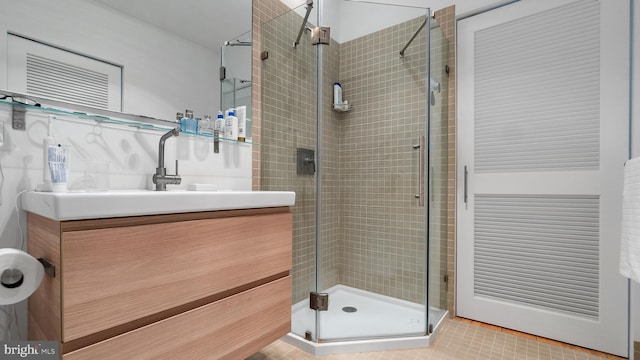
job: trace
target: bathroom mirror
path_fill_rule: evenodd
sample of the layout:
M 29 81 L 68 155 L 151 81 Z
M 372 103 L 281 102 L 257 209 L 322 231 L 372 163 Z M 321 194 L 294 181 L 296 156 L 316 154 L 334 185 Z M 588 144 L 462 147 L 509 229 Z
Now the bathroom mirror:
M 72 96 L 71 101 L 86 106 L 174 121 L 176 113 L 191 109 L 196 117 L 213 116 L 221 109 L 219 68 L 221 64 L 221 46 L 251 28 L 251 0 L 229 0 L 210 2 L 199 0 L 166 0 L 153 6 L 142 0 L 62 0 L 58 1 L 36 0 L 16 1 L 0 0 L 0 32 L 6 36 L 0 36 L 0 67 L 8 70 L 0 72 L 0 89 L 50 98 L 65 91 Z M 56 82 L 48 78 L 41 83 L 54 84 L 49 90 L 32 84 L 34 69 L 45 74 L 52 74 L 51 66 L 76 75 L 75 85 L 67 85 L 68 76 Z M 250 79 L 250 65 L 248 74 L 238 79 Z M 245 62 L 250 63 L 250 52 Z M 86 91 L 85 86 L 91 87 L 91 91 Z

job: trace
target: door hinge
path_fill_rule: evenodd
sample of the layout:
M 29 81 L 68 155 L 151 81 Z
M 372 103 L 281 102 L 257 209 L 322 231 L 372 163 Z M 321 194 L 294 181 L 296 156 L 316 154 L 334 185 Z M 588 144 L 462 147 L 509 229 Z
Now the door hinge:
M 315 28 L 311 29 L 311 44 L 314 45 L 322 44 L 329 45 L 330 43 L 330 27 L 316 26 Z
M 329 295 L 326 293 L 310 292 L 310 307 L 312 310 L 321 311 L 328 311 Z
M 445 274 L 443 278 L 444 282 L 444 283 L 448 284 L 449 280 L 448 274 Z
M 447 75 L 450 75 L 450 67 L 447 65 L 445 65 L 445 71 Z

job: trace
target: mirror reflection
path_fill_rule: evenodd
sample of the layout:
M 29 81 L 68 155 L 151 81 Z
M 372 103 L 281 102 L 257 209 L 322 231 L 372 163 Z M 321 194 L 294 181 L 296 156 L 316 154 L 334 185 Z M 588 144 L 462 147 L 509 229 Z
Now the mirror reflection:
M 220 50 L 221 56 L 220 65 L 220 107 L 222 110 L 243 106 L 247 107 L 246 117 L 247 119 L 248 138 L 252 137 L 250 121 L 252 118 L 251 106 L 252 82 L 251 77 L 252 35 L 251 30 L 233 39 L 224 42 Z
M 232 50 L 251 47 L 233 46 L 251 40 L 238 36 L 251 29 L 251 0 L 206 2 L 198 0 L 163 1 L 161 5 L 149 6 L 148 2 L 137 0 L 62 0 L 58 1 L 34 0 L 18 1 L 0 0 L 3 11 L 0 15 L 0 30 L 8 36 L 0 38 L 0 64 L 6 61 L 7 71 L 0 72 L 0 89 L 58 99 L 93 107 L 169 120 L 175 119 L 176 113 L 191 109 L 196 117 L 213 116 L 222 110 L 219 69 L 225 57 L 234 58 L 233 78 L 238 78 L 237 89 L 249 83 L 240 81 L 250 79 L 250 50 L 245 59 L 239 60 L 244 54 L 231 54 Z M 222 48 L 230 49 L 224 57 Z M 246 63 L 246 70 L 238 67 Z M 52 78 L 53 73 L 64 74 Z M 228 41 L 232 46 L 222 46 Z

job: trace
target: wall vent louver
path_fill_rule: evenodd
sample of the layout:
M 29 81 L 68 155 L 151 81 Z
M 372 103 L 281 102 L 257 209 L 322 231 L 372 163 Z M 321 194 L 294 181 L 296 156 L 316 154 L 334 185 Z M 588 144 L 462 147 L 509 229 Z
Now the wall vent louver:
M 55 99 L 103 109 L 109 109 L 109 75 L 33 54 L 27 52 L 27 94 Z

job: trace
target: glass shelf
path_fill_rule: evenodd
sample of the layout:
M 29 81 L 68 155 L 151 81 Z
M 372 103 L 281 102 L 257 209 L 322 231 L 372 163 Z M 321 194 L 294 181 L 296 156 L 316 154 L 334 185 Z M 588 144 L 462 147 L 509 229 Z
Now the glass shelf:
M 98 123 L 107 123 L 120 125 L 161 132 L 166 132 L 180 125 L 177 121 L 168 121 L 144 116 L 127 114 L 92 108 L 66 103 L 58 102 L 64 106 L 72 108 L 82 108 L 82 112 L 54 107 L 42 105 L 40 98 L 19 94 L 0 91 L 0 97 L 4 96 L 14 98 L 27 99 L 35 104 L 28 104 L 16 101 L 11 101 L 6 99 L 0 100 L 0 105 L 15 108 L 13 107 L 23 108 L 26 110 L 33 110 L 48 114 L 57 114 L 70 116 L 80 120 L 85 119 L 92 120 Z M 197 134 L 185 132 L 179 134 L 199 138 L 205 138 L 225 142 L 252 145 L 260 145 L 256 143 L 248 141 L 242 141 L 221 137 L 217 137 L 209 133 L 203 133 Z M 110 115 L 91 114 L 94 112 Z M 54 99 L 50 102 L 56 102 Z

